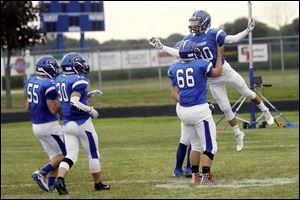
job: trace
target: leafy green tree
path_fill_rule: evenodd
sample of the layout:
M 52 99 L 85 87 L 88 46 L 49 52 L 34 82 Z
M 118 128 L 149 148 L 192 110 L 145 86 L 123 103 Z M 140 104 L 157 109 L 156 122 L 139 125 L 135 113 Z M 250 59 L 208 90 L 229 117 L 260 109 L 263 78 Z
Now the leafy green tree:
M 11 89 L 11 76 L 10 59 L 13 51 L 22 49 L 24 50 L 33 46 L 38 43 L 41 43 L 43 40 L 43 35 L 38 28 L 30 23 L 35 21 L 39 12 L 38 8 L 33 7 L 32 1 L 1 1 L 1 47 L 2 51 L 6 53 L 7 57 L 7 62 L 5 68 L 5 78 L 6 82 L 5 86 L 6 92 L 6 103 L 7 108 L 12 108 Z
M 236 19 L 233 23 L 226 23 L 220 27 L 228 34 L 235 34 L 240 32 L 246 29 L 247 28 L 248 20 L 247 18 L 238 18 L 240 19 Z M 255 23 L 255 27 L 253 31 L 253 37 L 262 37 L 277 36 L 279 35 L 278 31 L 274 29 L 269 27 L 264 23 L 262 23 L 256 20 Z
M 295 19 L 294 19 L 292 23 L 287 25 L 283 27 L 282 28 L 282 34 L 285 35 L 299 35 L 299 18 Z

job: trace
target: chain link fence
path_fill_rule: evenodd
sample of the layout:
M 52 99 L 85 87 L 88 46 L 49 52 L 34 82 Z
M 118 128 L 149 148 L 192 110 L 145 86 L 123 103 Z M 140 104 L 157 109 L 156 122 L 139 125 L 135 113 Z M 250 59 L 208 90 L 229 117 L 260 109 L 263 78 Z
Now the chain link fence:
M 118 46 L 110 46 L 100 49 L 91 49 L 83 53 L 87 59 L 91 67 L 91 72 L 88 76 L 93 83 L 97 82 L 100 88 L 104 81 L 119 80 L 129 80 L 145 78 L 158 77 L 160 88 L 162 88 L 162 79 L 167 77 L 167 70 L 169 65 L 177 61 L 177 59 L 160 50 L 154 49 L 149 44 L 140 44 L 142 45 Z M 253 45 L 265 45 L 264 50 L 267 57 L 264 61 L 254 62 L 254 71 L 261 71 L 268 72 L 270 76 L 273 73 L 280 73 L 282 79 L 277 81 L 281 81 L 283 85 L 287 81 L 285 76 L 288 70 L 299 70 L 299 35 L 294 36 L 270 37 L 257 38 L 253 38 Z M 14 56 L 11 58 L 12 76 L 12 88 L 22 88 L 24 79 L 34 73 L 34 64 L 38 57 L 42 55 L 52 55 L 60 61 L 62 57 L 57 51 L 53 50 L 39 52 L 30 52 L 30 57 L 23 55 Z M 242 55 L 238 46 L 248 44 L 248 39 L 244 39 L 239 44 L 226 44 L 224 56 L 230 64 L 236 71 L 245 75 L 249 68 L 248 62 L 241 62 L 240 58 Z M 3 91 L 5 87 L 5 77 L 4 73 L 6 57 L 1 57 L 1 90 Z M 81 49 L 64 49 L 64 53 L 73 52 L 81 52 Z M 174 41 L 174 46 L 179 41 Z

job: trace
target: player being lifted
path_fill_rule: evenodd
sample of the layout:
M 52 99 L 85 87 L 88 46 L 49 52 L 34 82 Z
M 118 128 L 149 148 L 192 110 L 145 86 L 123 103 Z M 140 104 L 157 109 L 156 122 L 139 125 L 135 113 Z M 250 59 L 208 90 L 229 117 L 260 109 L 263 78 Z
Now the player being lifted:
M 65 55 L 62 59 L 61 65 L 63 73 L 56 78 L 56 89 L 58 93 L 58 97 L 61 103 L 61 109 L 63 116 L 62 122 L 63 126 L 62 127 L 64 134 L 67 154 L 63 161 L 60 163 L 57 178 L 55 183 L 55 187 L 60 195 L 68 194 L 64 179 L 67 173 L 73 165 L 77 162 L 80 144 L 82 145 L 89 158 L 89 170 L 93 178 L 95 190 L 109 190 L 111 185 L 103 184 L 100 177 L 101 167 L 99 159 L 100 157 L 98 145 L 98 137 L 93 125 L 91 118 L 98 118 L 98 112 L 93 107 L 87 106 L 88 85 L 88 81 L 82 74 L 89 74 L 89 66 L 84 58 L 79 53 L 72 52 Z
M 220 76 L 222 69 L 222 55 L 223 47 L 217 47 L 217 59 L 214 68 L 211 62 L 203 59 L 199 59 L 201 55 L 196 43 L 186 39 L 179 48 L 179 55 L 180 61 L 170 66 L 168 70 L 168 75 L 171 79 L 172 89 L 171 91 L 172 95 L 177 102 L 176 110 L 177 114 L 181 121 L 181 126 L 182 136 L 191 142 L 192 150 L 190 156 L 190 161 L 192 168 L 192 181 L 196 184 L 212 184 L 212 177 L 210 169 L 214 156 L 217 151 L 216 132 L 216 128 L 208 102 L 206 84 L 207 86 L 207 77 L 215 77 Z M 202 166 L 202 178 L 199 171 L 199 166 L 200 162 Z
M 25 81 L 25 91 L 27 98 L 27 105 L 31 115 L 32 126 L 34 135 L 38 138 L 49 157 L 49 162 L 42 168 L 32 174 L 32 177 L 43 191 L 49 192 L 54 189 L 54 183 L 58 166 L 60 162 L 64 159 L 64 155 L 66 154 L 61 127 L 58 122 L 58 118 L 56 114 L 60 111 L 60 105 L 57 99 L 57 93 L 55 89 L 55 83 L 53 79 L 57 76 L 58 68 L 57 61 L 51 56 L 43 56 L 38 59 L 36 63 L 36 76 L 33 76 Z M 48 175 L 48 181 L 46 179 Z
M 233 86 L 241 95 L 250 98 L 258 107 L 264 115 L 266 122 L 270 125 L 274 124 L 274 119 L 269 110 L 259 98 L 256 93 L 249 89 L 244 80 L 226 61 L 224 57 L 222 59 L 223 68 L 221 76 L 214 78 L 208 78 L 208 82 L 213 97 L 221 109 L 232 128 L 237 141 L 236 149 L 238 152 L 242 150 L 243 146 L 244 134 L 239 127 L 235 116 L 232 110 L 227 94 L 225 85 Z M 254 29 L 255 23 L 253 19 L 249 21 L 247 29 L 235 35 L 227 35 L 223 30 L 215 28 L 210 28 L 211 22 L 211 17 L 206 11 L 200 10 L 195 12 L 189 20 L 189 28 L 190 34 L 183 38 L 183 41 L 187 40 L 191 40 L 197 44 L 201 52 L 201 58 L 211 61 L 215 67 L 217 56 L 217 47 L 221 46 L 225 43 L 234 43 L 238 42 L 244 38 Z M 149 43 L 157 48 L 163 49 L 173 56 L 179 56 L 178 49 L 168 47 L 162 44 L 158 38 L 150 38 Z

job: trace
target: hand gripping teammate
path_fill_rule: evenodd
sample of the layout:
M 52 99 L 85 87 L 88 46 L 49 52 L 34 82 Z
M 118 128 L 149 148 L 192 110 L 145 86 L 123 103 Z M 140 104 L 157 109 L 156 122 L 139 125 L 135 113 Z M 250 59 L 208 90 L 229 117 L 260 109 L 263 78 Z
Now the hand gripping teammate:
M 241 131 L 239 127 L 235 116 L 232 110 L 227 94 L 225 85 L 229 85 L 233 87 L 243 96 L 247 97 L 257 105 L 264 115 L 266 122 L 270 125 L 274 124 L 274 119 L 269 110 L 260 99 L 255 92 L 249 89 L 244 80 L 229 64 L 223 56 L 222 60 L 223 68 L 221 76 L 214 78 L 208 78 L 208 83 L 213 97 L 221 109 L 232 128 L 237 141 L 236 149 L 238 152 L 242 150 L 244 145 L 244 132 Z M 211 22 L 211 17 L 206 11 L 200 10 L 195 12 L 189 20 L 190 23 L 189 28 L 190 34 L 183 38 L 183 41 L 187 40 L 191 40 L 197 44 L 201 53 L 201 58 L 211 61 L 215 67 L 217 56 L 217 47 L 227 43 L 234 43 L 238 42 L 244 38 L 254 29 L 255 25 L 254 20 L 249 21 L 247 29 L 235 35 L 227 35 L 223 30 L 215 28 L 210 28 Z M 173 56 L 178 56 L 179 54 L 178 49 L 168 47 L 162 44 L 158 38 L 150 38 L 149 43 L 157 48 L 163 49 Z
M 208 77 L 215 77 L 220 76 L 222 69 L 222 55 L 223 47 L 217 47 L 217 60 L 215 68 L 209 60 L 200 59 L 200 51 L 197 46 L 197 44 L 190 40 L 185 40 L 181 45 L 179 49 L 179 55 L 180 61 L 170 66 L 168 70 L 168 75 L 171 80 L 172 87 L 171 92 L 173 97 L 177 102 L 176 112 L 181 121 L 181 125 L 182 137 L 186 138 L 191 144 L 192 150 L 190 156 L 190 161 L 192 169 L 192 182 L 196 184 L 213 184 L 212 175 L 210 170 L 213 159 L 217 151 L 216 128 L 208 102 L 206 85 Z M 202 166 L 202 177 L 199 171 L 200 162 Z

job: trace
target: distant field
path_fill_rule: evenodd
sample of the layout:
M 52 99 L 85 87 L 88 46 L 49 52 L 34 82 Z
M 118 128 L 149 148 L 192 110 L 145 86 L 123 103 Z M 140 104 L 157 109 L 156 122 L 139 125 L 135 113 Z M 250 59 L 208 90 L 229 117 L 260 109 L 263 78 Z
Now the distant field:
M 180 199 L 193 198 L 227 198 L 268 199 L 272 198 L 281 199 L 299 198 L 299 128 L 287 129 L 281 129 L 276 126 L 264 129 L 246 129 L 245 146 L 244 150 L 238 154 L 235 150 L 235 140 L 229 127 L 223 133 L 219 133 L 217 138 L 219 150 L 215 157 L 212 169 L 215 179 L 215 186 L 195 186 L 191 184 L 189 179 L 171 177 L 175 161 L 176 150 L 179 138 L 180 123 L 177 117 L 150 117 L 144 118 L 100 119 L 94 120 L 94 124 L 100 139 L 101 162 L 103 182 L 112 184 L 112 191 L 94 192 L 92 180 L 88 172 L 88 160 L 82 148 L 81 149 L 78 162 L 65 179 L 70 195 L 61 197 L 56 193 L 43 193 L 31 178 L 31 173 L 47 162 L 46 154 L 42 151 L 42 147 L 32 133 L 30 122 L 23 123 L 1 124 L 1 199 L 8 198 L 25 199 L 47 199 L 76 198 L 85 199 L 93 198 L 97 199 L 108 198 L 130 199 L 145 198 L 157 199 L 172 198 Z M 299 123 L 299 112 L 284 113 L 290 121 Z M 214 116 L 216 121 L 220 116 Z
M 174 103 L 170 93 L 170 85 L 168 77 L 164 77 L 161 92 L 158 78 L 152 78 L 138 79 L 114 81 L 104 81 L 101 89 L 104 93 L 104 95 L 96 98 L 89 101 L 89 104 L 98 108 L 117 107 L 145 106 L 154 105 L 169 105 Z M 299 100 L 299 69 L 295 70 L 286 70 L 283 77 L 280 70 L 270 72 L 268 71 L 255 71 L 255 76 L 262 76 L 263 82 L 265 83 L 272 84 L 272 87 L 266 88 L 260 88 L 258 89 L 265 97 L 271 101 L 282 100 Z M 6 112 L 25 111 L 25 98 L 23 94 L 13 94 L 13 109 L 9 110 L 5 109 L 5 97 L 1 95 L 1 112 Z M 227 87 L 228 95 L 231 101 L 234 102 L 240 97 L 238 92 L 231 87 Z M 242 72 L 240 73 L 244 78 L 249 86 L 249 76 L 248 72 Z M 98 82 L 92 82 L 90 90 L 98 88 Z M 208 91 L 209 99 L 214 102 L 209 91 Z

